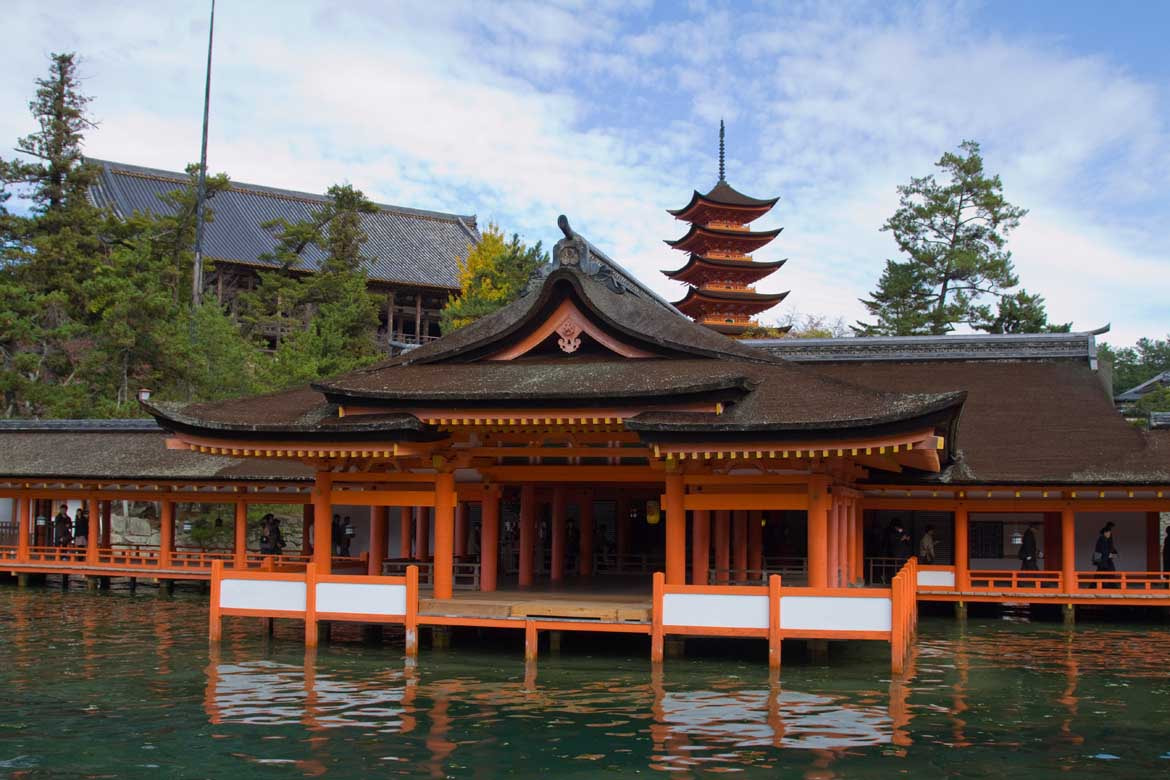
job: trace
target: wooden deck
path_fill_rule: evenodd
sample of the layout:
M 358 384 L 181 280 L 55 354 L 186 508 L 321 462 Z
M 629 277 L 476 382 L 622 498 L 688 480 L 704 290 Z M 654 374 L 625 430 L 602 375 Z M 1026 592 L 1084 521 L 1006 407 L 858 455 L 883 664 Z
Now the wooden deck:
M 516 619 L 536 618 L 545 619 L 592 621 L 600 623 L 651 623 L 652 599 L 650 593 L 558 591 L 508 590 L 488 593 L 478 592 L 460 592 L 450 599 L 436 599 L 424 594 L 419 601 L 419 616 L 443 616 L 473 618 Z

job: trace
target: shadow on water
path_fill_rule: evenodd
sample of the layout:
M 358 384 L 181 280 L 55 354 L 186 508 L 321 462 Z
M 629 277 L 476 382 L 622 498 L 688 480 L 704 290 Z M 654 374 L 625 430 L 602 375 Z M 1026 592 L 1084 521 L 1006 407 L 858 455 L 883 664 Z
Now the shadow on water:
M 1165 626 L 1122 624 L 1065 626 L 1006 620 L 925 620 L 909 674 L 891 679 L 885 647 L 834 649 L 832 666 L 817 666 L 788 658 L 780 675 L 770 674 L 759 658 L 724 644 L 653 669 L 641 644 L 565 642 L 565 651 L 526 665 L 509 641 L 457 636 L 454 650 L 423 651 L 416 664 L 404 659 L 396 637 L 376 645 L 356 627 L 335 630 L 334 641 L 314 652 L 301 647 L 298 626 L 279 624 L 275 637 L 266 636 L 260 621 L 228 620 L 223 643 L 207 647 L 205 602 L 195 595 L 161 599 L 142 589 L 136 594 L 0 589 L 0 689 L 6 692 L 0 731 L 0 773 L 13 777 L 95 776 L 242 777 L 359 776 L 480 777 L 553 775 L 565 777 L 667 772 L 683 778 L 726 773 L 760 777 L 875 778 L 905 773 L 923 777 L 1084 776 L 1163 776 L 1170 768 L 1170 715 Z

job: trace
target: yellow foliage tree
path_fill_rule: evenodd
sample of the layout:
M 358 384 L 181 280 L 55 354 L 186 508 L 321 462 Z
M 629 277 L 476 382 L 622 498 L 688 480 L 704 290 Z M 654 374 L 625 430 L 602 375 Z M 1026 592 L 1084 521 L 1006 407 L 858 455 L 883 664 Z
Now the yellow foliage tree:
M 508 304 L 521 294 L 534 271 L 549 260 L 547 254 L 543 251 L 541 241 L 528 248 L 515 233 L 508 241 L 502 229 L 490 222 L 482 232 L 480 242 L 469 248 L 467 256 L 459 259 L 461 294 L 451 297 L 442 313 L 442 330 L 445 334 L 462 327 Z

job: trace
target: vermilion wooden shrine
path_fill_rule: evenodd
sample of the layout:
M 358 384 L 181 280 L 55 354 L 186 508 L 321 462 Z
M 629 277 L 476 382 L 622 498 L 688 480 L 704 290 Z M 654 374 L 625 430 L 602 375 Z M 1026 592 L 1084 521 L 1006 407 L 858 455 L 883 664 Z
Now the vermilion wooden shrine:
M 1115 414 L 1089 362 L 1079 353 L 1058 359 L 1021 359 L 1022 340 L 999 337 L 984 362 L 964 338 L 921 342 L 948 355 L 909 356 L 914 340 L 735 341 L 681 315 L 563 223 L 553 259 L 519 300 L 467 327 L 392 360 L 308 387 L 265 396 L 194 405 L 145 404 L 168 435 L 144 456 L 158 461 L 125 464 L 118 452 L 132 445 L 111 435 L 92 453 L 80 436 L 71 460 L 39 451 L 36 437 L 5 439 L 29 457 L 0 460 L 0 494 L 16 499 L 19 537 L 0 553 L 7 571 L 212 579 L 212 635 L 226 614 L 304 619 L 307 643 L 315 643 L 318 620 L 402 623 L 413 653 L 419 627 L 478 626 L 524 630 L 530 655 L 541 630 L 610 631 L 648 635 L 656 659 L 667 636 L 717 635 L 767 639 L 776 664 L 782 639 L 858 639 L 890 642 L 896 669 L 903 664 L 918 600 L 1170 604 L 1170 580 L 1146 560 L 1157 545 L 1158 512 L 1170 510 L 1170 437 L 1133 429 Z M 174 545 L 174 502 L 235 503 L 236 543 L 228 552 L 187 553 Z M 308 532 L 300 554 L 268 557 L 246 549 L 248 504 L 303 504 Z M 33 543 L 30 506 L 49 497 L 92 501 L 88 548 L 63 550 Z M 126 498 L 159 501 L 163 534 L 154 550 L 116 550 L 103 539 L 103 503 Z M 1144 545 L 1120 572 L 1086 572 L 1093 533 L 1105 517 Z M 875 538 L 898 517 L 918 537 L 925 521 L 937 530 L 939 558 L 931 564 L 891 557 Z M 1038 571 L 1020 571 L 1012 559 L 1012 524 L 1037 520 L 1047 556 Z M 339 507 L 370 509 L 358 555 L 336 555 L 331 517 Z M 1083 333 L 1033 339 L 1044 349 L 1086 343 Z

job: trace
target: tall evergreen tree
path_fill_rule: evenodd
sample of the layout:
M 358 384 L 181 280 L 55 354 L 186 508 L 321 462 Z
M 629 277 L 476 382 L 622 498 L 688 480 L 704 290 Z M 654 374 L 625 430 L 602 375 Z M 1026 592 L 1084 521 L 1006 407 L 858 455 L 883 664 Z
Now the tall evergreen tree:
M 1021 329 L 1067 329 L 1067 326 L 1048 326 L 1042 298 L 1025 292 L 1009 293 L 1019 282 L 1005 242 L 1027 211 L 1005 201 L 1000 177 L 986 175 L 978 143 L 964 140 L 957 152 L 946 152 L 936 164 L 945 178 L 940 182 L 934 175 L 912 178 L 908 185 L 899 186 L 899 208 L 881 228 L 892 233 L 900 251 L 909 257 L 904 261 L 888 260 L 876 290 L 862 303 L 877 322 L 859 323 L 853 330 L 860 335 L 942 335 L 961 325 L 993 332 L 1016 332 Z M 986 301 L 989 297 L 998 301 L 995 313 Z
M 488 225 L 481 235 L 481 241 L 469 249 L 467 257 L 459 259 L 460 273 L 459 278 L 461 293 L 450 298 L 441 315 L 441 331 L 446 334 L 502 307 L 520 295 L 535 270 L 550 261 L 540 241 L 530 247 L 525 245 L 515 233 L 509 241 L 495 223 Z

